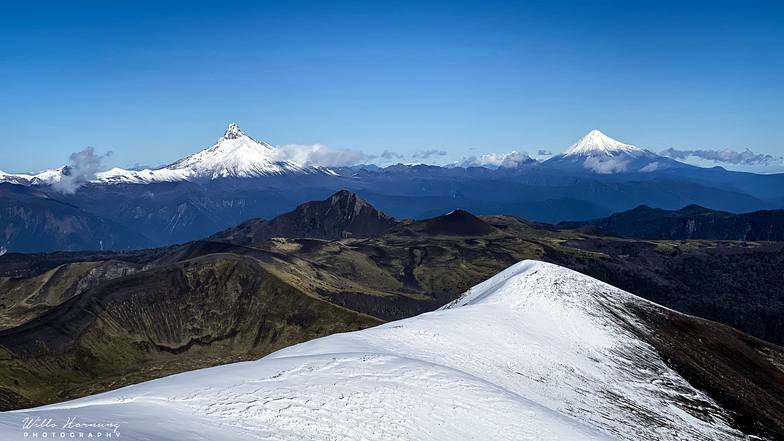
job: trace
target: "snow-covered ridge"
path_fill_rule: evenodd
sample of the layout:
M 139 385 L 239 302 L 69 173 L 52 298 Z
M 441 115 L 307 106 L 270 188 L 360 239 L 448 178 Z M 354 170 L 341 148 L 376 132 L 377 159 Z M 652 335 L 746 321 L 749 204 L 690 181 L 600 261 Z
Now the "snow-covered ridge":
M 60 181 L 68 172 L 68 166 L 64 166 L 57 169 L 49 169 L 36 174 L 10 174 L 0 171 L 0 182 L 7 182 L 26 186 L 33 185 L 37 185 L 52 184 Z
M 82 399 L 31 410 L 0 413 L 0 439 L 21 439 L 21 422 L 25 417 L 51 419 L 55 424 L 73 418 L 84 423 L 117 423 L 127 439 L 287 439 L 452 440 L 456 439 L 535 440 L 745 439 L 743 435 L 727 426 L 727 415 L 709 398 L 664 364 L 655 349 L 636 336 L 650 331 L 634 316 L 633 309 L 660 307 L 584 275 L 550 264 L 525 260 L 466 292 L 461 298 L 441 310 L 357 332 L 333 335 L 284 349 L 257 361 L 223 366 L 178 375 Z
M 586 135 L 574 144 L 562 152 L 560 155 L 565 157 L 574 156 L 586 156 L 605 155 L 614 156 L 618 154 L 625 153 L 631 155 L 640 155 L 646 151 L 632 145 L 622 143 L 607 136 L 598 130 L 593 130 Z

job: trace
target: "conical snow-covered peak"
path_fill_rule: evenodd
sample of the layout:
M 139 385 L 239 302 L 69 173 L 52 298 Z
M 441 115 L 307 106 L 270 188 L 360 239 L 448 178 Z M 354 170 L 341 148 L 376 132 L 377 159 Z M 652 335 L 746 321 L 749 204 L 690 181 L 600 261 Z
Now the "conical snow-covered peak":
M 293 173 L 297 174 L 310 173 L 330 173 L 318 167 L 304 168 L 291 161 L 282 161 L 275 157 L 275 149 L 267 143 L 253 139 L 240 130 L 237 124 L 232 122 L 218 141 L 210 147 L 199 152 L 185 157 L 165 167 L 154 170 L 130 171 L 117 168 L 98 174 L 99 181 L 109 183 L 143 183 L 206 180 L 225 178 L 253 178 Z
M 644 151 L 632 145 L 622 143 L 607 136 L 598 130 L 593 130 L 560 154 L 563 156 L 588 156 L 605 155 L 614 156 L 621 153 L 634 154 L 644 153 Z
M 246 135 L 241 131 L 236 123 L 232 122 L 228 127 L 226 131 L 223 136 L 223 139 L 237 139 Z
M 291 161 L 281 160 L 276 156 L 274 148 L 270 145 L 247 136 L 236 123 L 232 122 L 217 142 L 210 147 L 199 152 L 185 157 L 163 168 L 139 170 L 127 170 L 116 168 L 103 172 L 97 173 L 94 182 L 110 184 L 145 184 L 161 182 L 200 181 L 224 178 L 256 178 L 292 174 L 317 174 L 336 175 L 334 171 L 321 167 L 303 167 Z M 55 170 L 47 170 L 36 175 L 22 174 L 8 174 L 0 171 L 0 182 L 8 182 L 24 185 L 52 184 L 61 180 L 63 176 L 68 176 L 71 167 L 65 166 Z
M 166 167 L 167 170 L 182 170 L 192 177 L 200 177 L 213 179 L 223 177 L 238 177 L 242 178 L 282 173 L 288 171 L 295 171 L 301 168 L 291 162 L 278 162 L 273 159 L 274 148 L 268 144 L 251 138 L 241 131 L 236 123 L 231 123 L 222 137 L 212 146 L 195 154 L 186 157 Z

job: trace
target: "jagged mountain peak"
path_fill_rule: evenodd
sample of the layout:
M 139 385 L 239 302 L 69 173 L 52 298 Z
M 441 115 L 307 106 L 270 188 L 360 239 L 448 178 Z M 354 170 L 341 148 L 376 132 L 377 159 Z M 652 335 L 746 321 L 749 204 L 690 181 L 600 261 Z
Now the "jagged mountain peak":
M 269 166 L 274 162 L 272 156 L 275 149 L 268 144 L 254 139 L 243 133 L 235 123 L 231 123 L 222 137 L 210 147 L 197 153 L 185 157 L 166 167 L 172 169 L 194 168 L 200 171 L 213 170 L 221 176 L 241 175 L 260 167 Z
M 280 236 L 285 237 L 306 237 L 322 239 L 359 238 L 374 237 L 395 225 L 397 221 L 374 207 L 357 195 L 347 190 L 341 190 L 324 201 L 312 201 L 301 205 L 291 212 L 282 215 L 270 221 L 269 230 L 270 237 Z
M 574 144 L 561 153 L 562 156 L 588 156 L 605 155 L 614 156 L 621 153 L 632 154 L 639 154 L 645 151 L 635 146 L 620 142 L 607 136 L 598 130 L 593 130 L 586 135 Z
M 241 131 L 236 123 L 232 122 L 227 128 L 227 129 L 223 136 L 224 139 L 237 139 L 246 135 Z
M 324 200 L 308 202 L 300 205 L 290 212 L 282 214 L 269 221 L 261 219 L 251 219 L 239 225 L 217 233 L 208 239 L 212 240 L 240 244 L 255 243 L 275 237 L 292 238 L 304 238 L 334 240 L 348 238 L 370 238 L 378 235 L 397 224 L 397 221 L 374 207 L 357 195 L 347 190 L 341 190 Z
M 362 208 L 367 207 L 373 210 L 376 210 L 369 203 L 357 195 L 345 189 L 336 193 L 329 198 L 329 202 L 333 208 L 334 207 L 347 208 L 355 214 L 359 213 Z
M 364 200 L 354 193 L 346 189 L 342 189 L 332 195 L 329 199 L 332 204 L 334 204 L 340 201 L 352 201 L 357 200 L 367 204 Z

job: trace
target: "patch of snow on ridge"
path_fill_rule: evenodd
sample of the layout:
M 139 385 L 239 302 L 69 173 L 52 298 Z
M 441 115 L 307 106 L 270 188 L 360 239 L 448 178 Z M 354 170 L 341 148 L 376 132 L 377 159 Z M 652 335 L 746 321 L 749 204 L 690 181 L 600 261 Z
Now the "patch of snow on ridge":
M 440 310 L 357 332 L 333 335 L 286 348 L 257 361 L 228 365 L 177 375 L 65 403 L 0 414 L 0 439 L 21 439 L 21 421 L 26 417 L 52 418 L 55 423 L 72 416 L 84 422 L 118 422 L 130 439 L 317 439 L 364 439 L 451 440 L 455 439 L 536 440 L 745 439 L 726 424 L 726 416 L 714 402 L 665 365 L 653 348 L 636 338 L 636 334 L 648 332 L 632 313 L 632 308 L 654 308 L 658 306 L 579 273 L 544 262 L 523 261 L 478 285 Z
M 11 174 L 0 171 L 0 182 L 7 182 L 27 186 L 32 185 L 53 184 L 61 181 L 68 172 L 68 166 L 63 166 L 56 169 L 48 169 L 36 174 Z

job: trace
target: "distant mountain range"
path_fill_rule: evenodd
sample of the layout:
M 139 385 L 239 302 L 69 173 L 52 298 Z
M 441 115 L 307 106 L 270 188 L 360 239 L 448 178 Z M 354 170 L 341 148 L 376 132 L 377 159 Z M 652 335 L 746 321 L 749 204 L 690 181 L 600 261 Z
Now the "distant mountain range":
M 323 199 L 340 190 L 347 189 L 397 219 L 430 217 L 461 208 L 477 214 L 510 214 L 540 222 L 598 219 L 642 205 L 673 211 L 692 204 L 733 213 L 784 208 L 784 175 L 761 175 L 695 167 L 613 140 L 595 129 L 561 153 L 541 163 L 519 153 L 496 170 L 480 167 L 446 167 L 398 164 L 387 167 L 302 167 L 288 161 L 276 161 L 273 146 L 251 138 L 232 123 L 214 145 L 157 170 L 130 171 L 116 168 L 96 175 L 91 181 L 73 187 L 74 192 L 57 191 L 73 172 L 68 166 L 34 175 L 13 175 L 0 172 L 0 180 L 8 191 L 0 195 L 5 210 L 0 217 L 13 226 L 5 236 L 0 235 L 0 246 L 10 251 L 43 251 L 87 249 L 123 249 L 180 243 L 208 236 L 250 219 L 272 219 L 307 201 Z M 55 237 L 22 220 L 15 213 L 32 213 L 52 224 L 63 224 L 70 213 L 42 208 L 44 198 L 47 204 L 60 203 L 92 222 L 102 221 L 103 228 L 87 227 L 88 222 L 73 223 L 73 230 Z
M 657 209 L 642 205 L 632 210 L 614 214 L 605 218 L 582 221 L 560 222 L 560 226 L 575 228 L 590 226 L 597 227 L 613 235 L 621 237 L 660 240 L 671 239 L 675 240 L 696 239 L 754 241 L 784 241 L 784 210 L 763 210 L 750 213 L 738 214 L 707 209 L 696 205 L 691 205 L 676 211 Z
M 81 209 L 68 203 L 49 197 L 38 189 L 5 183 L 0 183 L 0 226 L 3 230 L 0 234 L 0 254 L 9 250 L 13 252 L 33 252 L 71 250 L 109 250 L 139 248 L 148 248 L 160 245 L 159 241 L 151 240 L 140 233 L 108 219 Z

